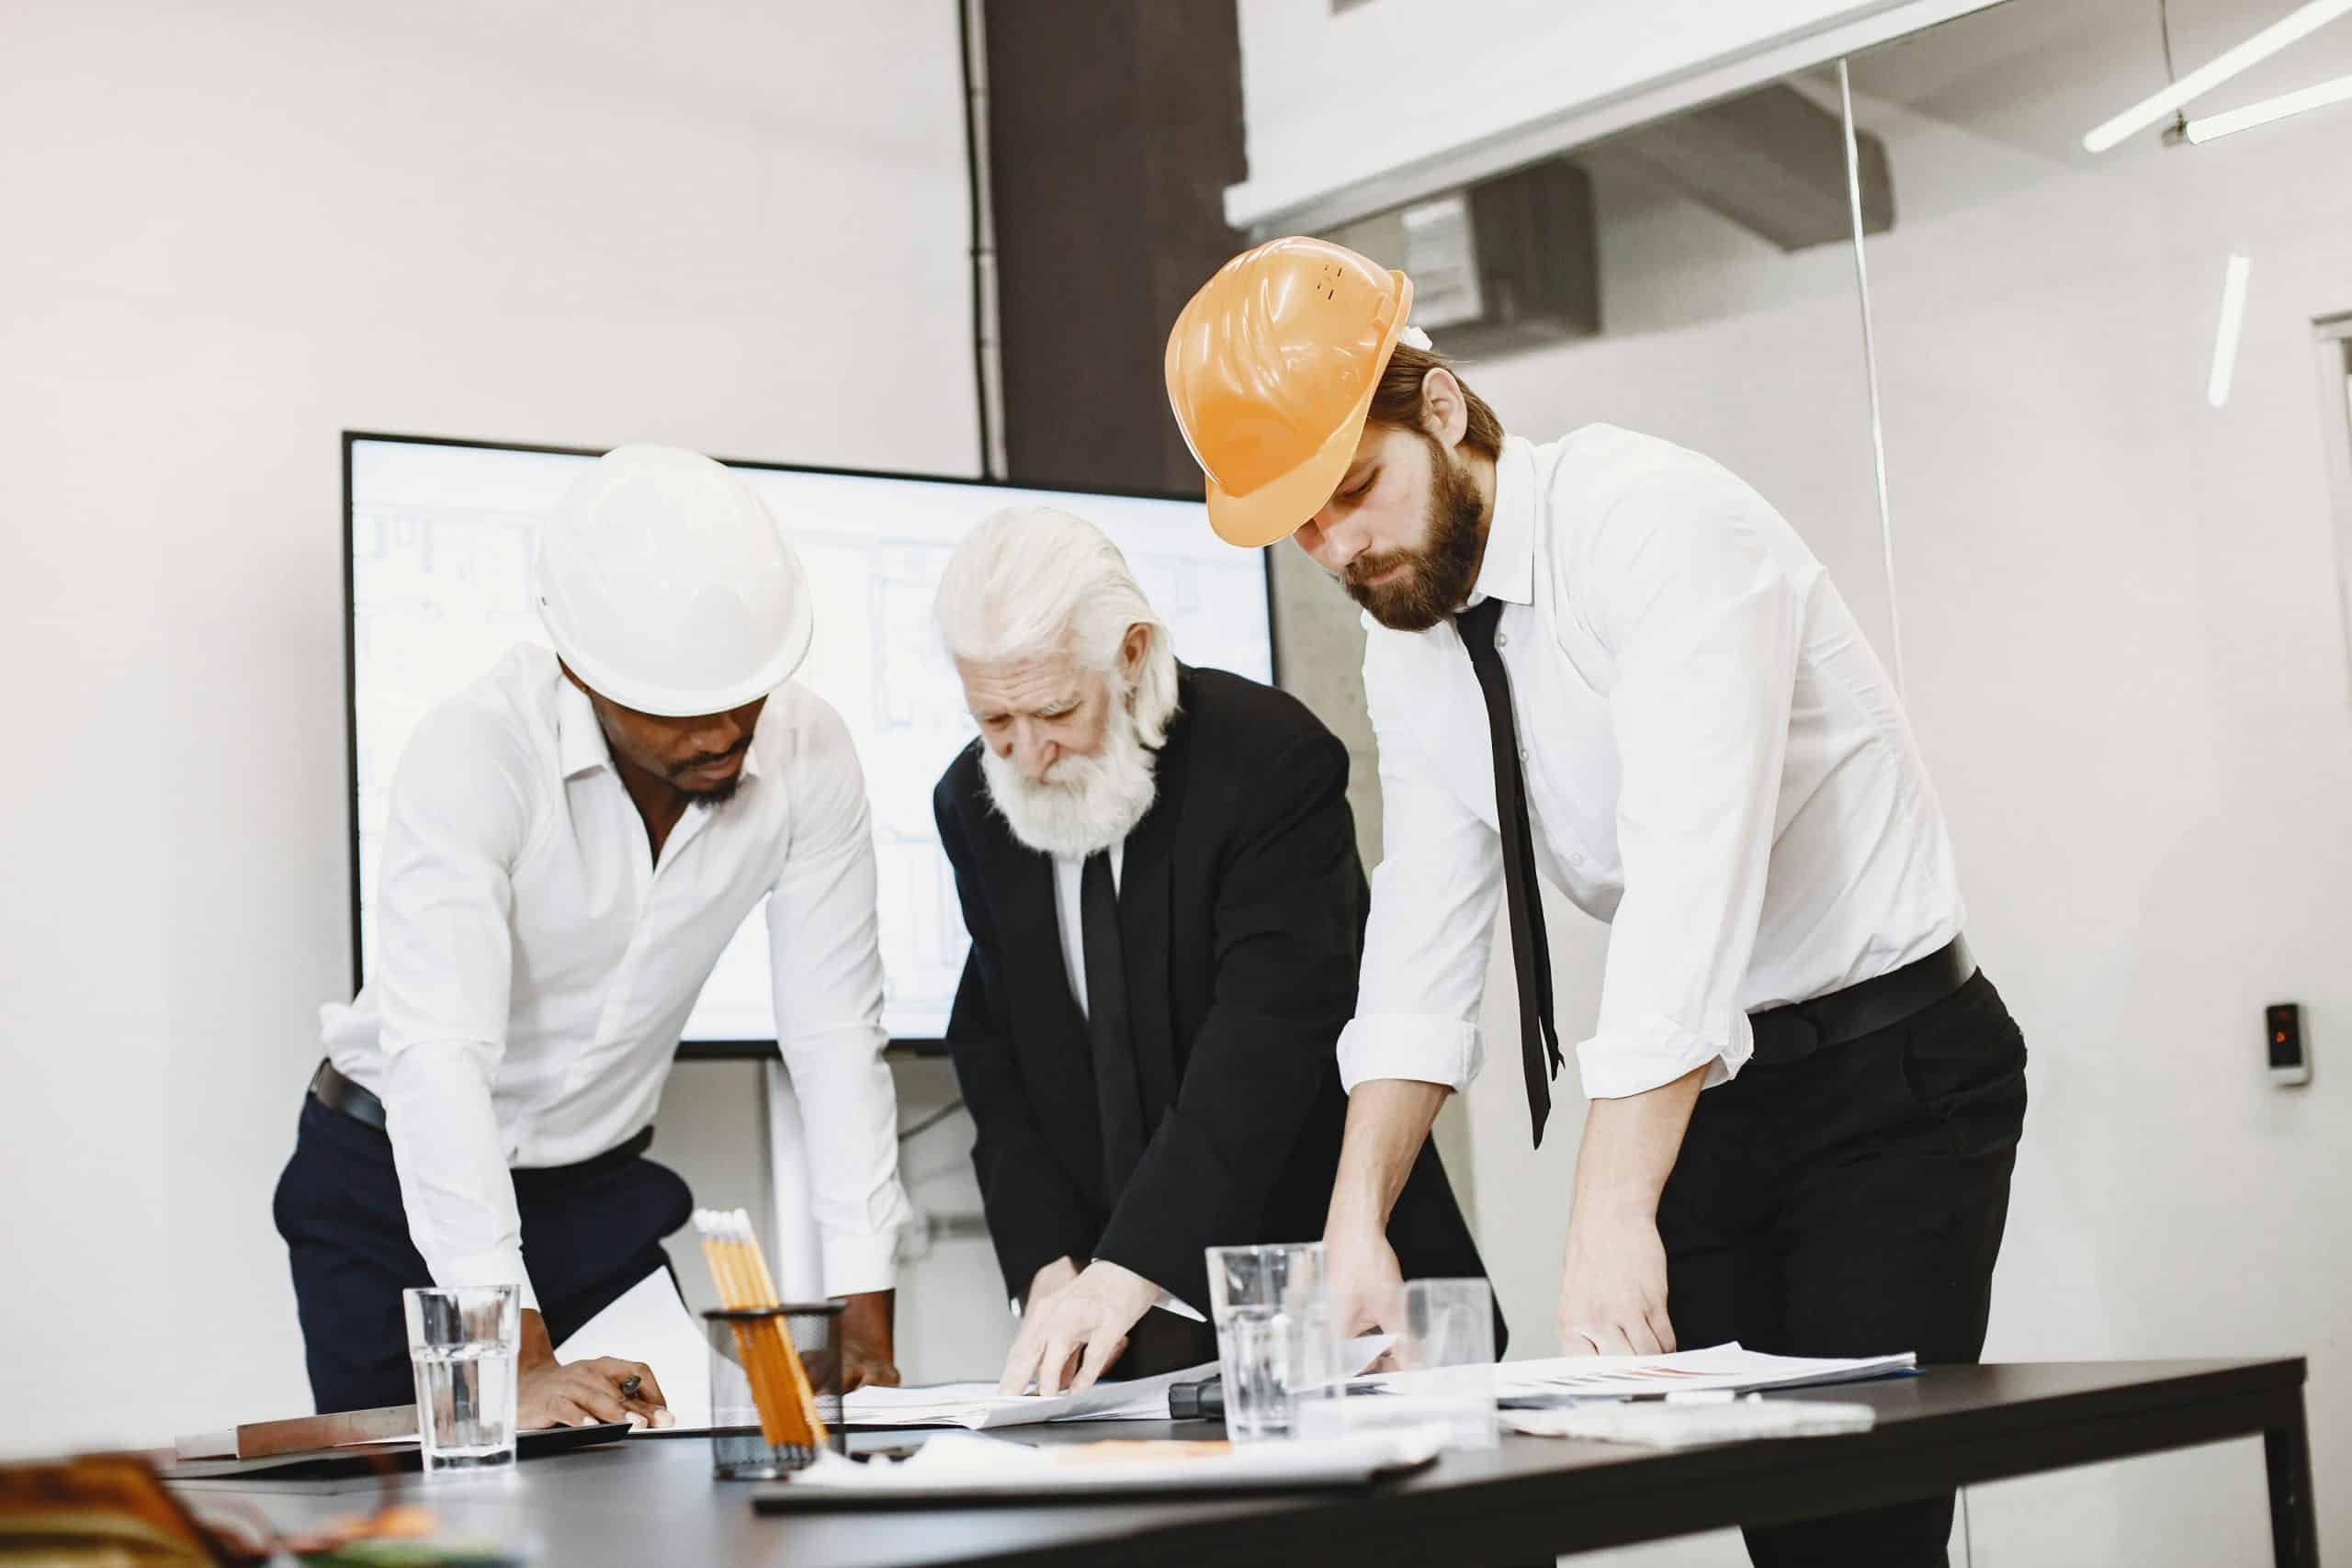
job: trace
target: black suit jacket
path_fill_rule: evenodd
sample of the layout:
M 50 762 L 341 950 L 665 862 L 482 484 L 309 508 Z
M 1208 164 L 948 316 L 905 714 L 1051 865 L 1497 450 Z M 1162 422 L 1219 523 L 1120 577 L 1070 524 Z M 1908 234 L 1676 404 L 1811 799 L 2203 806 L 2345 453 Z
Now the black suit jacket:
M 1125 842 L 1118 911 L 1148 1145 L 1123 1191 L 1106 1192 L 1089 1037 L 1070 989 L 1057 923 L 1051 858 L 1015 840 L 986 792 L 977 741 L 952 763 L 934 790 L 934 811 L 973 942 L 947 1031 L 952 1058 L 978 1134 L 973 1154 L 991 1234 L 1010 1291 L 1023 1295 L 1038 1269 L 1061 1257 L 1117 1261 L 1205 1313 L 1206 1246 L 1311 1240 L 1321 1235 L 1340 1147 L 1346 1103 L 1335 1064 L 1335 1041 L 1352 1012 L 1368 897 L 1345 795 L 1350 762 L 1344 746 L 1291 695 L 1218 670 L 1182 670 L 1179 713 L 1157 758 L 1155 804 Z M 1394 1210 L 1388 1233 L 1407 1278 L 1482 1276 L 1485 1271 L 1434 1150 L 1425 1146 Z

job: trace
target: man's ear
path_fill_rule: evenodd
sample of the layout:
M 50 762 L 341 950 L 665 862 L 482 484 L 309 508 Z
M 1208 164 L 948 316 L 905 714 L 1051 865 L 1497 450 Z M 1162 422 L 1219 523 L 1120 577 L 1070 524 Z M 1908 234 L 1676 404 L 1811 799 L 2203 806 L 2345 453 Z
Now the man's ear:
M 1422 383 L 1422 412 L 1425 424 L 1435 436 L 1449 446 L 1458 446 L 1466 434 L 1468 416 L 1466 395 L 1458 379 L 1448 370 L 1441 367 L 1429 369 Z
M 1150 624 L 1138 622 L 1129 627 L 1121 645 L 1120 668 L 1130 694 L 1130 701 L 1144 667 L 1144 661 L 1150 649 L 1155 629 Z

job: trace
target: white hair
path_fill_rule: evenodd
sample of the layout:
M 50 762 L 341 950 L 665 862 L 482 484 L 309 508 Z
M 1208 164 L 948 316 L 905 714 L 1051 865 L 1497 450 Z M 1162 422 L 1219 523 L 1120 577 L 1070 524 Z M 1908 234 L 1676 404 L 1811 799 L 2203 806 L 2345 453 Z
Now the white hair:
M 1084 667 L 1110 676 L 1115 693 L 1130 694 L 1138 737 L 1147 748 L 1159 748 L 1178 707 L 1177 663 L 1169 630 L 1145 596 L 1117 547 L 1098 527 L 1065 511 L 1035 506 L 1003 509 L 988 516 L 958 545 L 941 579 L 934 607 L 938 624 L 951 657 L 969 662 L 998 663 L 1067 651 Z M 1130 629 L 1138 625 L 1149 627 L 1149 641 L 1131 685 L 1120 666 L 1121 647 Z

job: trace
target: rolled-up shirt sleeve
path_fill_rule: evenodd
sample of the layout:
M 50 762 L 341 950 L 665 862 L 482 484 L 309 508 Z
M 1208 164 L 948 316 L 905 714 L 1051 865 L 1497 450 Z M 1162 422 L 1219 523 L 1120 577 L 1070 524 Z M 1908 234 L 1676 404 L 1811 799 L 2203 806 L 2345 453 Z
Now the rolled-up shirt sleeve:
M 527 846 L 533 815 L 527 760 L 496 723 L 467 707 L 439 711 L 421 724 L 402 755 L 390 792 L 376 905 L 378 963 L 370 982 L 381 1007 L 388 1129 L 412 1238 L 437 1284 L 515 1284 L 526 1308 L 538 1304 L 524 1262 L 518 1212 L 493 1107 L 492 1088 L 506 1045 L 511 979 L 512 871 Z
M 1700 471 L 1618 502 L 1590 533 L 1589 547 L 1560 570 L 1583 575 L 1579 587 L 1617 666 L 1609 703 L 1623 770 L 1616 824 L 1625 889 L 1614 916 L 1595 1032 L 1576 1048 L 1583 1089 L 1589 1099 L 1623 1098 L 1658 1087 L 1704 1066 L 1709 1085 L 1735 1076 L 1752 1052 L 1752 1031 L 1736 999 L 1753 952 L 1770 860 L 1810 573 L 1798 578 L 1745 517 L 1769 517 L 1763 502 L 1724 474 Z
M 819 1228 L 826 1292 L 836 1296 L 892 1288 L 896 1241 L 911 1211 L 899 1173 L 896 1089 L 884 1055 L 883 986 L 876 909 L 876 866 L 863 776 L 848 729 L 831 707 L 804 696 L 814 706 L 786 776 L 793 813 L 789 851 L 766 908 L 779 1050 L 805 1114 L 814 1218 Z
M 1485 986 L 1492 929 L 1500 898 L 1501 854 L 1498 833 L 1443 786 L 1398 705 L 1410 698 L 1406 683 L 1378 669 L 1378 631 L 1366 658 L 1365 683 L 1378 749 L 1383 815 L 1383 860 L 1374 874 L 1355 1012 L 1336 1043 L 1340 1073 L 1348 1092 L 1365 1081 L 1387 1078 L 1432 1082 L 1459 1091 L 1476 1077 L 1484 1052 L 1477 1020 Z

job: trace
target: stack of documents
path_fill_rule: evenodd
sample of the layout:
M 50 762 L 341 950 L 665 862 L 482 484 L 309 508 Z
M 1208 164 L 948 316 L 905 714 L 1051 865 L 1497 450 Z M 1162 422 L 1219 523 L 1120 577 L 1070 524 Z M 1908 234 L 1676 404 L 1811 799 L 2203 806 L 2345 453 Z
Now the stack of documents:
M 1871 1430 L 1876 1412 L 1870 1405 L 1835 1402 L 1766 1400 L 1759 1393 L 1736 1399 L 1725 1394 L 1724 1403 L 1680 1404 L 1673 1401 L 1608 1404 L 1507 1413 L 1502 1419 L 1509 1429 L 1524 1435 L 1579 1438 L 1663 1449 L 1675 1449 L 1753 1439 L 1824 1436 Z
M 1505 1363 L 1496 1369 L 1495 1397 L 1505 1409 L 1566 1408 L 1583 1404 L 1702 1392 L 1749 1393 L 1855 1382 L 1914 1370 L 1913 1354 L 1852 1359 L 1791 1358 L 1749 1351 L 1736 1343 L 1652 1357 L 1568 1357 Z M 977 1431 L 1071 1420 L 1166 1420 L 1170 1385 L 1217 1376 L 1215 1362 L 1148 1379 L 1102 1383 L 1080 1394 L 1001 1396 L 991 1381 L 904 1388 L 860 1388 L 843 1401 L 843 1424 L 850 1427 L 950 1427 Z M 674 1430 L 707 1430 L 710 1420 L 708 1354 L 705 1335 L 685 1311 L 666 1273 L 656 1273 L 619 1299 L 559 1348 L 565 1360 L 613 1354 L 651 1364 L 678 1424 Z M 1351 1393 L 1409 1394 L 1455 1391 L 1462 1369 L 1379 1374 L 1350 1382 Z M 1385 1336 L 1367 1336 L 1342 1347 L 1343 1363 L 1351 1373 L 1373 1363 L 1391 1344 Z
M 908 1460 L 856 1462 L 828 1452 L 812 1467 L 759 1498 L 761 1511 L 848 1502 L 959 1502 L 992 1498 L 1275 1490 L 1366 1484 L 1379 1476 L 1426 1465 L 1436 1456 L 1443 1435 L 1439 1428 L 1424 1427 L 1325 1439 L 1235 1446 L 1226 1442 L 1112 1441 L 1040 1448 L 959 1432 L 933 1438 Z
M 843 1424 L 850 1427 L 944 1426 L 976 1430 L 1075 1420 L 1167 1420 L 1170 1386 L 1217 1375 L 1217 1365 L 1211 1363 L 1151 1378 L 1097 1384 L 1082 1393 L 1052 1396 L 1001 1395 L 994 1382 L 965 1382 L 899 1388 L 866 1387 L 854 1392 L 843 1400 Z
M 1219 1376 L 1219 1366 L 1213 1362 L 1154 1377 L 1099 1384 L 1080 1393 L 1047 1396 L 999 1394 L 996 1382 L 962 1382 L 903 1388 L 861 1388 L 844 1399 L 843 1424 L 850 1427 L 956 1427 L 976 1430 L 1080 1420 L 1168 1420 L 1170 1387 Z M 1367 1335 L 1342 1342 L 1338 1350 L 1343 1368 L 1351 1375 L 1378 1359 L 1394 1343 L 1391 1335 Z
M 1740 1393 L 1850 1382 L 1914 1371 L 1917 1358 L 1913 1353 L 1859 1359 L 1792 1358 L 1748 1351 L 1735 1342 L 1706 1348 L 1647 1357 L 1629 1356 L 1566 1357 L 1501 1364 L 1497 1370 L 1496 1394 L 1504 1408 L 1537 1408 L 1701 1392 Z M 1453 1369 L 1386 1374 L 1351 1386 L 1384 1393 L 1411 1393 L 1459 1373 Z

